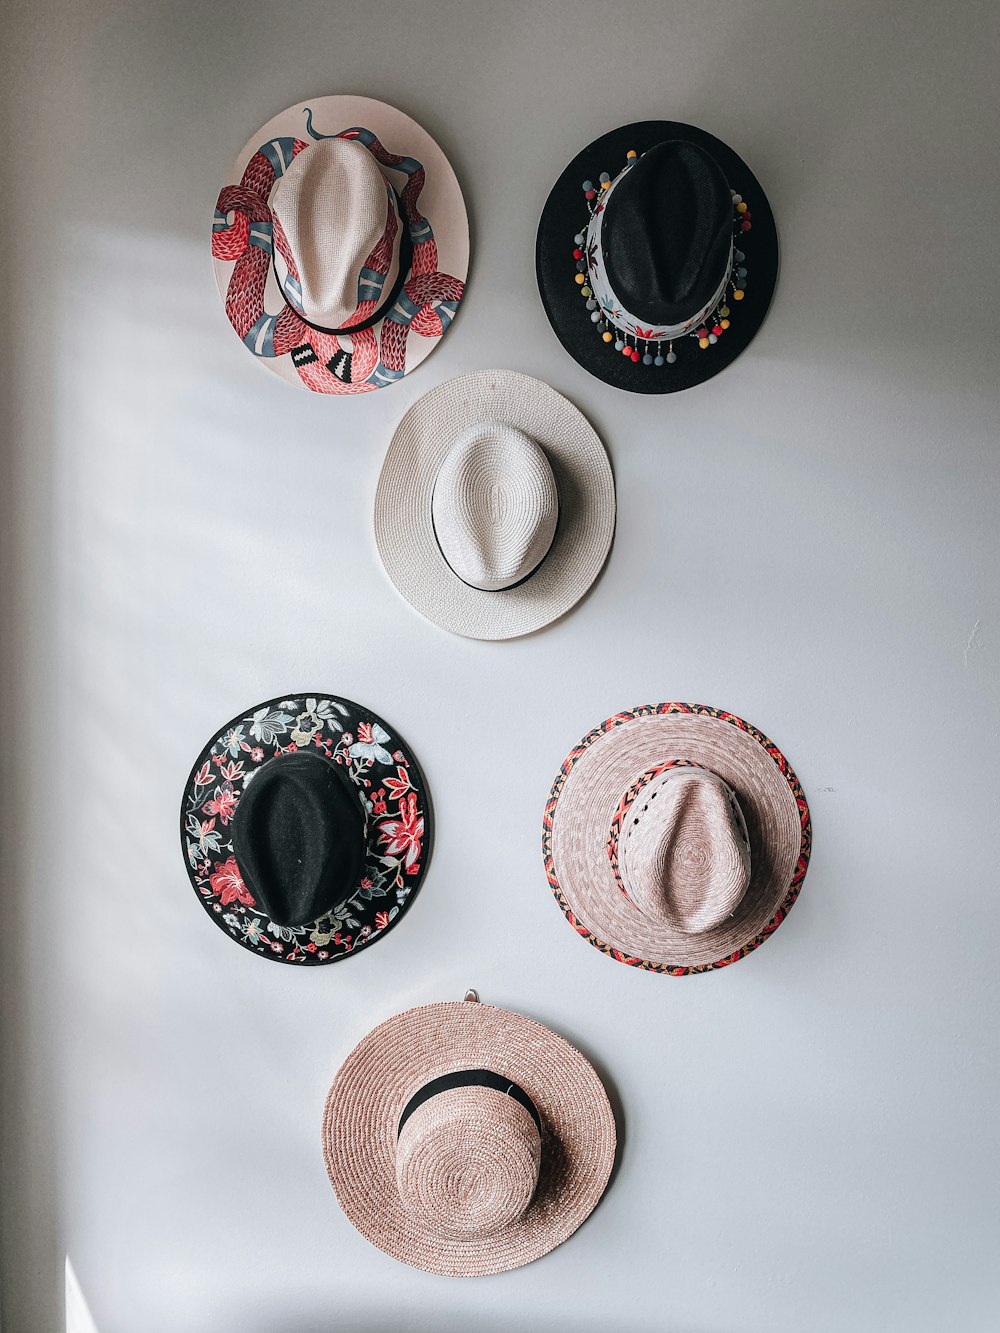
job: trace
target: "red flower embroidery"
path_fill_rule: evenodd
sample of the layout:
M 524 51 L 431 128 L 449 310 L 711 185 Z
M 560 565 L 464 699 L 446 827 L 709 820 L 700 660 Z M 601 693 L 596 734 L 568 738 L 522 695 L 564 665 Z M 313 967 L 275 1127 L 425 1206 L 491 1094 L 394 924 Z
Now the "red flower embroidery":
M 386 777 L 385 786 L 388 792 L 389 799 L 399 801 L 411 786 L 408 773 L 405 767 L 397 765 L 397 777 Z
M 225 826 L 236 809 L 237 799 L 231 787 L 227 785 L 216 789 L 216 795 L 204 804 L 202 808 L 204 813 L 218 817 Z
M 384 911 L 379 911 L 375 917 L 375 925 L 377 930 L 382 930 L 389 924 L 389 917 L 388 913 Z
M 223 905 L 229 905 L 235 901 L 247 906 L 255 906 L 255 902 L 244 883 L 235 859 L 232 855 L 225 863 L 217 868 L 214 874 L 209 877 L 213 892 L 219 895 Z
M 424 819 L 418 812 L 416 793 L 411 792 L 399 802 L 399 819 L 385 821 L 379 827 L 381 840 L 386 844 L 385 850 L 387 855 L 402 857 L 408 870 L 418 861 L 424 832 Z

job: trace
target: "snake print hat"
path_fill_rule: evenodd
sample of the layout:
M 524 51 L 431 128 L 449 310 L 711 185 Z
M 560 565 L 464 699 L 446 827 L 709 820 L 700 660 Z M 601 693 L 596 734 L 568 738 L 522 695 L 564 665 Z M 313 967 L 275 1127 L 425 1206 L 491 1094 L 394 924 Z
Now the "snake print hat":
M 245 346 L 274 373 L 313 392 L 336 394 L 367 392 L 393 383 L 424 360 L 451 323 L 463 294 L 469 259 L 468 221 L 461 189 L 443 152 L 424 130 L 401 111 L 367 97 L 335 96 L 312 99 L 281 112 L 251 137 L 234 164 L 217 200 L 211 244 L 216 278 L 230 324 Z

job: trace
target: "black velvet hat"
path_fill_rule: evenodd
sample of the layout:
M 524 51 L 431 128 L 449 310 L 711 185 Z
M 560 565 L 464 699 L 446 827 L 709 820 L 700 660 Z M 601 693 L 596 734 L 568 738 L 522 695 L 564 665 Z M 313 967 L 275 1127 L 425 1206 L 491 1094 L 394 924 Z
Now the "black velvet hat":
M 605 382 L 633 392 L 665 393 L 687 388 L 715 375 L 744 350 L 764 319 L 777 278 L 778 252 L 774 219 L 759 183 L 739 156 L 724 143 L 696 127 L 666 120 L 632 124 L 602 136 L 576 157 L 560 176 L 543 209 L 536 240 L 536 271 L 543 305 L 560 342 L 583 367 Z
M 318 693 L 268 701 L 238 716 L 217 732 L 199 755 L 186 785 L 181 811 L 181 834 L 189 876 L 201 902 L 219 926 L 248 949 L 283 962 L 307 965 L 331 962 L 375 941 L 405 913 L 423 878 L 430 846 L 430 814 L 424 781 L 410 751 L 382 720 L 355 702 Z

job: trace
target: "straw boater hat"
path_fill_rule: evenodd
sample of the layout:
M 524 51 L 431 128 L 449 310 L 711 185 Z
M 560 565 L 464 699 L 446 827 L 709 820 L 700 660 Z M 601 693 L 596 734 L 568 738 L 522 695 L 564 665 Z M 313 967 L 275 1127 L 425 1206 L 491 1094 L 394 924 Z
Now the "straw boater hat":
M 731 713 L 700 705 L 667 702 L 617 714 L 587 734 L 562 765 L 547 802 L 543 826 L 543 853 L 548 881 L 567 919 L 590 943 L 621 962 L 673 976 L 706 971 L 738 961 L 766 940 L 783 921 L 799 893 L 809 860 L 811 837 L 809 810 L 801 786 L 783 754 L 759 731 Z
M 316 392 L 340 394 L 370 391 L 394 382 L 424 359 L 454 318 L 468 270 L 469 232 L 462 192 L 447 160 L 431 136 L 401 111 L 368 97 L 334 96 L 311 99 L 277 115 L 248 140 L 217 200 L 212 239 L 216 278 L 231 325 L 249 350 L 283 378 Z
M 729 146 L 697 127 L 670 121 L 647 121 L 623 127 L 602 136 L 578 154 L 558 179 L 545 204 L 537 233 L 536 268 L 542 302 L 563 347 L 586 369 L 607 383 L 633 392 L 665 393 L 687 388 L 715 375 L 744 350 L 764 319 L 776 281 L 778 252 L 774 221 L 764 191 L 744 162 Z
M 376 942 L 399 920 L 414 898 L 426 870 L 431 838 L 429 800 L 420 770 L 402 739 L 378 715 L 347 699 L 315 691 L 268 701 L 243 712 L 214 734 L 194 763 L 181 803 L 181 837 L 189 876 L 200 902 L 219 927 L 249 950 L 278 962 L 303 965 L 327 964 Z
M 507 1271 L 536 1260 L 570 1237 L 595 1208 L 608 1183 L 616 1148 L 616 1126 L 606 1092 L 590 1063 L 563 1038 L 529 1018 L 484 1003 L 471 990 L 464 1001 L 432 1004 L 408 1010 L 384 1022 L 361 1041 L 340 1068 L 327 1098 L 323 1129 L 326 1164 L 338 1200 L 349 1220 L 368 1240 L 393 1257 L 418 1268 L 449 1276 L 479 1276 Z
M 424 616 L 454 633 L 485 640 L 502 640 L 535 631 L 568 611 L 591 587 L 607 558 L 615 527 L 615 489 L 610 464 L 602 442 L 580 411 L 549 386 L 523 374 L 500 370 L 465 375 L 439 385 L 411 406 L 395 432 L 380 476 L 375 503 L 375 532 L 382 561 L 397 590 Z

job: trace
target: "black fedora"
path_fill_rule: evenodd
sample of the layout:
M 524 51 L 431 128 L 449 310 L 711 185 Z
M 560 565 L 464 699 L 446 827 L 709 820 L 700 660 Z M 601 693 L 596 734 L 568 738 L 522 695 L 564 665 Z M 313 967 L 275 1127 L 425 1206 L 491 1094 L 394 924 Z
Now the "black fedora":
M 244 947 L 277 961 L 305 965 L 329 963 L 376 941 L 405 913 L 425 873 L 431 836 L 429 807 L 424 781 L 410 750 L 382 719 L 351 700 L 316 692 L 270 700 L 243 712 L 218 731 L 201 751 L 186 784 L 181 810 L 181 835 L 189 876 L 200 901 L 219 926 Z
M 774 219 L 761 186 L 741 158 L 729 146 L 697 127 L 673 121 L 646 121 L 613 130 L 585 148 L 560 175 L 542 210 L 536 241 L 536 271 L 542 303 L 562 346 L 588 371 L 609 384 L 632 392 L 667 393 L 690 387 L 714 376 L 745 349 L 763 321 L 777 280 L 778 250 Z

